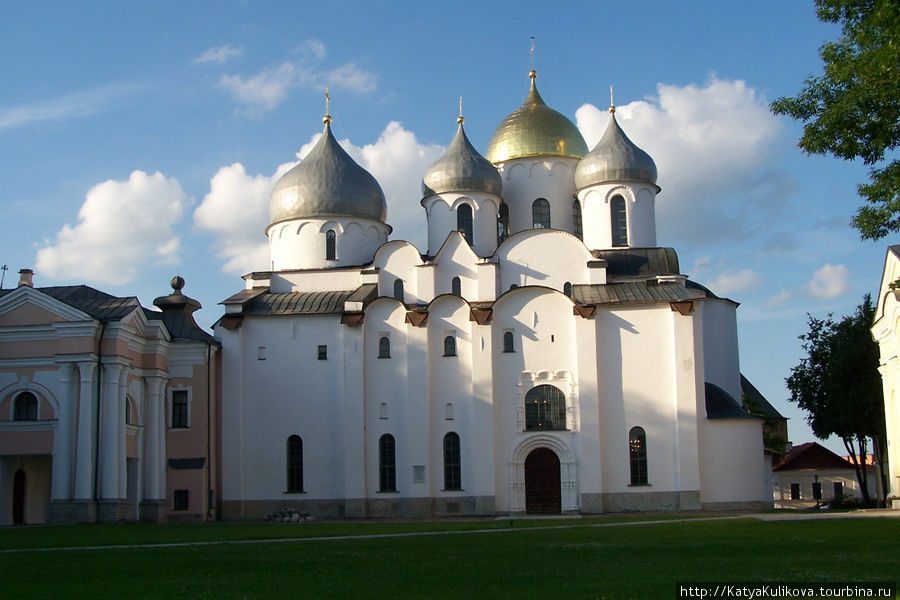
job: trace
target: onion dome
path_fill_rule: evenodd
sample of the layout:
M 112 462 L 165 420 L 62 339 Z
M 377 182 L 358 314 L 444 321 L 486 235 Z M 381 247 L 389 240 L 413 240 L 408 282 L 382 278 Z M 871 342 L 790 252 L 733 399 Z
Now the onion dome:
M 610 108 L 611 116 L 607 129 L 593 150 L 584 157 L 576 167 L 575 176 L 576 189 L 579 190 L 592 185 L 616 181 L 630 181 L 650 183 L 655 185 L 657 180 L 657 168 L 652 158 L 629 139 L 616 121 L 614 108 Z
M 547 106 L 538 92 L 535 83 L 536 73 L 533 69 L 529 74 L 531 81 L 530 91 L 523 104 L 505 118 L 495 130 L 487 147 L 486 158 L 494 164 L 516 158 L 543 155 L 579 158 L 587 154 L 588 149 L 582 136 L 574 124 L 565 116 Z
M 463 125 L 464 119 L 460 116 L 458 120 L 459 125 L 455 136 L 445 153 L 425 171 L 422 183 L 423 196 L 454 191 L 477 191 L 490 193 L 499 196 L 502 188 L 502 180 L 498 170 L 471 145 L 464 131 Z
M 360 218 L 384 222 L 386 218 L 386 203 L 383 191 L 373 176 L 355 162 L 337 142 L 330 129 L 331 117 L 326 114 L 324 130 L 316 144 L 306 157 L 281 177 L 276 183 L 270 197 L 270 219 L 272 223 L 293 219 L 328 217 L 341 217 Z

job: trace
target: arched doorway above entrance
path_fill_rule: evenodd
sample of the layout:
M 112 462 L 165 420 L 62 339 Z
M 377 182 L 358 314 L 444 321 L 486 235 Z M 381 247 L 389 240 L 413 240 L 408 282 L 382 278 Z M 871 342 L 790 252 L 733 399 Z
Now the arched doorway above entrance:
M 548 448 L 542 447 L 531 450 L 524 462 L 526 514 L 559 514 L 561 510 L 561 491 L 560 462 L 558 457 L 554 451 Z

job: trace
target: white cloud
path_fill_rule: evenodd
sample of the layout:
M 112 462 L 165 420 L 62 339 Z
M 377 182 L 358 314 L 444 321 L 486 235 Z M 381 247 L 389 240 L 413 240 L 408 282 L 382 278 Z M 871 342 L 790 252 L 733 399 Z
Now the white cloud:
M 213 62 L 223 64 L 233 57 L 239 56 L 244 52 L 239 48 L 235 48 L 227 44 L 226 45 L 210 48 L 194 59 L 194 63 L 204 63 Z
M 767 300 L 766 305 L 767 308 L 774 308 L 785 304 L 793 297 L 793 293 L 789 290 L 782 290 L 778 293 Z
M 315 58 L 320 60 L 325 58 L 327 55 L 327 50 L 325 44 L 319 40 L 311 39 L 305 42 L 302 47 L 304 50 L 312 54 Z
M 38 250 L 35 267 L 50 278 L 64 280 L 82 280 L 116 285 L 131 282 L 142 267 L 154 264 L 174 264 L 178 262 L 179 240 L 173 229 L 190 200 L 175 178 L 168 179 L 159 172 L 150 175 L 136 169 L 125 182 L 109 180 L 90 189 L 79 212 L 79 222 L 74 227 L 66 223 L 57 234 L 55 242 Z
M 811 294 L 816 297 L 825 300 L 834 298 L 841 295 L 849 290 L 849 271 L 846 266 L 841 264 L 837 265 L 826 263 L 824 266 L 814 272 L 812 280 L 809 282 L 808 287 Z
M 269 264 L 269 252 L 264 231 L 268 223 L 268 209 L 271 190 L 278 178 L 296 163 L 287 163 L 279 166 L 275 173 L 270 176 L 259 175 L 249 176 L 240 162 L 220 168 L 210 181 L 210 191 L 195 211 L 193 216 L 195 225 L 199 228 L 211 232 L 215 237 L 215 250 L 225 261 L 222 270 L 229 273 L 243 274 L 248 272 L 267 269 Z
M 323 75 L 325 82 L 337 89 L 343 89 L 359 93 L 364 93 L 376 90 L 376 75 L 362 70 L 352 63 L 348 63 L 333 70 Z
M 770 224 L 765 233 L 771 233 L 771 223 L 765 216 L 783 207 L 782 196 L 793 190 L 782 174 L 774 171 L 772 157 L 780 129 L 779 121 L 770 113 L 767 102 L 743 81 L 722 80 L 713 77 L 705 86 L 681 86 L 658 84 L 656 96 L 617 107 L 616 119 L 630 139 L 652 156 L 659 170 L 658 184 L 664 189 L 657 200 L 657 221 L 662 242 L 679 244 L 710 242 L 727 235 L 732 239 L 761 227 L 760 221 Z M 609 119 L 608 112 L 586 103 L 576 111 L 576 120 L 590 148 L 594 146 L 606 129 Z
M 263 71 L 249 79 L 245 79 L 238 75 L 223 75 L 219 85 L 229 91 L 234 99 L 240 103 L 250 105 L 258 109 L 271 110 L 285 99 L 289 88 L 294 85 L 297 74 L 297 69 L 293 64 L 286 62 L 275 68 Z
M 738 291 L 750 290 L 759 286 L 762 281 L 761 276 L 751 269 L 745 269 L 738 271 L 727 271 L 719 274 L 708 286 L 714 293 L 721 295 L 726 295 Z
M 133 93 L 138 90 L 140 86 L 130 84 L 107 85 L 97 88 L 70 93 L 56 99 L 0 110 L 0 131 L 29 124 L 33 122 L 56 120 L 84 117 L 101 112 L 107 109 L 113 101 L 123 96 Z
M 210 190 L 193 215 L 196 226 L 212 233 L 216 237 L 215 246 L 220 256 L 225 259 L 223 271 L 243 274 L 250 271 L 266 269 L 269 263 L 268 246 L 263 233 L 269 222 L 268 209 L 271 190 L 278 178 L 296 163 L 282 164 L 272 176 L 248 175 L 240 162 L 221 168 L 212 179 Z M 385 194 L 388 207 L 388 223 L 394 227 L 391 239 L 405 239 L 413 243 L 421 250 L 425 251 L 424 210 L 419 203 L 421 196 L 421 178 L 424 170 L 444 152 L 444 146 L 420 144 L 414 133 L 407 130 L 399 122 L 390 122 L 375 143 L 357 147 L 347 139 L 339 141 L 348 153 L 377 179 Z M 305 157 L 321 135 L 316 133 L 297 153 L 298 158 Z

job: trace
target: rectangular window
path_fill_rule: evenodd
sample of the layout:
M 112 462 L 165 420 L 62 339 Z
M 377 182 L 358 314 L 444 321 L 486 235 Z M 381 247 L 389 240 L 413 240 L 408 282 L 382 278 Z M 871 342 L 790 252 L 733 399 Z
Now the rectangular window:
M 173 510 L 178 511 L 185 511 L 189 510 L 189 490 L 180 489 L 182 490 L 174 490 L 173 506 Z
M 791 500 L 797 500 L 801 498 L 800 491 L 800 483 L 791 483 L 790 488 Z
M 833 482 L 834 498 L 839 501 L 843 498 L 843 486 L 842 482 Z
M 171 407 L 172 411 L 171 420 L 171 428 L 189 428 L 189 399 L 187 390 L 173 390 L 171 397 Z
M 317 352 L 317 359 L 320 360 L 327 360 L 327 345 L 318 345 Z
M 812 485 L 812 493 L 814 499 L 819 500 L 822 498 L 822 493 L 821 482 L 814 482 Z

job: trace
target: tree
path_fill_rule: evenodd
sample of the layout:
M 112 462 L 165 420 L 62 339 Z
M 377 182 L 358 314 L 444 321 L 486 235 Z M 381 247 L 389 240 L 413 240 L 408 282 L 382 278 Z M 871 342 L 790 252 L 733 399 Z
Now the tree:
M 786 382 L 793 401 L 807 412 L 807 421 L 817 438 L 825 440 L 833 434 L 841 438 L 854 466 L 865 504 L 871 504 L 867 483 L 868 479 L 865 466 L 869 439 L 873 440 L 873 453 L 880 466 L 884 457 L 884 408 L 881 379 L 878 371 L 879 349 L 869 333 L 875 310 L 870 296 L 866 295 L 854 314 L 835 322 L 831 314 L 825 319 L 817 319 L 808 315 L 809 332 L 800 336 L 806 356 L 792 371 Z
M 842 32 L 839 40 L 821 45 L 820 56 L 824 63 L 824 76 L 808 76 L 798 96 L 779 98 L 770 105 L 775 114 L 787 115 L 804 122 L 804 132 L 798 146 L 808 153 L 830 155 L 847 160 L 860 159 L 871 168 L 869 182 L 858 186 L 858 192 L 868 203 L 859 208 L 851 223 L 859 230 L 863 239 L 880 239 L 892 232 L 900 231 L 900 161 L 889 157 L 900 143 L 900 4 L 895 0 L 815 0 L 819 21 L 841 24 Z

